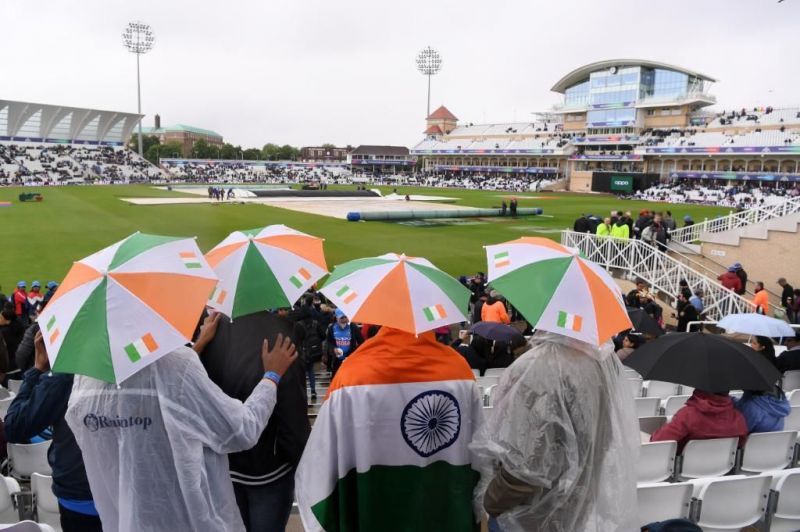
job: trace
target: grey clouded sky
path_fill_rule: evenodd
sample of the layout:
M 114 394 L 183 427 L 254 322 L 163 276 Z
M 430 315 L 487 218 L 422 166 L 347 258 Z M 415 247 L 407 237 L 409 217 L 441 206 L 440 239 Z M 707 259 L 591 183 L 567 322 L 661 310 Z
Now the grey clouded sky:
M 152 126 L 152 115 L 160 113 L 164 124 L 183 123 L 216 130 L 228 141 L 250 147 L 270 142 L 309 145 L 331 142 L 337 144 L 416 144 L 424 128 L 426 81 L 415 69 L 414 55 L 428 43 L 442 52 L 443 69 L 433 80 L 432 108 L 442 103 L 466 122 L 527 120 L 531 112 L 545 110 L 560 98 L 548 89 L 566 72 L 592 61 L 621 57 L 659 60 L 697 70 L 720 80 L 712 92 L 718 96 L 719 108 L 759 105 L 790 106 L 800 104 L 797 34 L 800 29 L 800 0 L 625 0 L 492 0 L 441 0 L 390 2 L 378 0 L 303 1 L 113 0 L 0 0 L 0 98 L 128 111 L 136 110 L 135 59 L 121 45 L 121 33 L 128 20 L 149 22 L 156 34 L 155 48 L 142 61 L 144 124 Z

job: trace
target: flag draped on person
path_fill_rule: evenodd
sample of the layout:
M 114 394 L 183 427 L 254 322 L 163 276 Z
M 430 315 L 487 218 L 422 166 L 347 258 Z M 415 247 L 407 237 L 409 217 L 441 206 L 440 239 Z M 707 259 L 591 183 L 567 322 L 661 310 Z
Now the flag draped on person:
M 443 532 L 479 530 L 472 505 L 473 491 L 478 479 L 468 446 L 483 420 L 482 401 L 472 372 L 465 360 L 451 348 L 438 343 L 430 332 L 417 336 L 384 326 L 379 333 L 345 361 L 331 384 L 328 396 L 319 413 L 296 474 L 296 496 L 305 529 L 310 531 L 435 530 Z

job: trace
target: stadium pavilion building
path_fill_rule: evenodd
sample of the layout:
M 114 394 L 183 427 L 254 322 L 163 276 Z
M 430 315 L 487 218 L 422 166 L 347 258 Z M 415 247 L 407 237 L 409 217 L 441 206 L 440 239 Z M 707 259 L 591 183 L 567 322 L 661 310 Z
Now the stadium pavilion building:
M 684 68 L 654 61 L 620 59 L 596 62 L 575 69 L 556 82 L 550 90 L 563 95 L 564 102 L 530 122 L 480 124 L 462 123 L 443 105 L 427 117 L 425 136 L 411 151 L 426 172 L 449 175 L 536 175 L 568 179 L 570 189 L 577 191 L 598 190 L 597 182 L 625 184 L 617 190 L 628 190 L 637 182 L 642 187 L 659 179 L 678 178 L 726 180 L 800 181 L 800 113 L 799 109 L 752 108 L 712 112 L 707 109 L 717 101 L 709 91 L 716 80 L 710 76 Z

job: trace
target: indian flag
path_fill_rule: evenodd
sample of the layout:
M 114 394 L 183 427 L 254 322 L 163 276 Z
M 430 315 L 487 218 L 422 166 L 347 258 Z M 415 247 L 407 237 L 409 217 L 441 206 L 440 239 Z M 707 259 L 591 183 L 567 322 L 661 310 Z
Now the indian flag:
M 296 474 L 296 495 L 304 527 L 306 531 L 385 530 L 428 530 L 440 532 L 473 531 L 480 530 L 472 509 L 472 493 L 478 479 L 468 446 L 483 420 L 482 402 L 470 368 L 453 350 L 436 342 L 432 332 L 417 336 L 384 326 L 376 337 L 369 340 L 350 356 L 336 374 L 313 428 Z
M 583 320 L 581 316 L 563 311 L 559 311 L 558 316 L 557 326 L 559 327 L 577 332 L 581 332 L 582 324 Z
M 60 335 L 60 330 L 57 326 L 56 316 L 52 316 L 46 325 L 46 331 L 49 335 L 49 342 L 51 345 L 57 340 Z
M 357 296 L 356 292 L 351 289 L 348 285 L 343 285 L 340 289 L 336 291 L 336 295 L 341 298 L 345 304 L 351 303 Z
M 180 257 L 185 267 L 191 269 L 197 269 L 202 268 L 202 264 L 198 258 L 197 254 L 193 252 L 180 252 Z
M 148 333 L 124 347 L 124 350 L 132 362 L 136 362 L 144 356 L 148 355 L 158 349 L 158 345 L 151 334 Z
M 305 268 L 301 267 L 289 280 L 296 288 L 301 288 L 305 282 L 308 282 L 311 278 L 311 273 Z
M 227 297 L 228 293 L 224 290 L 218 285 L 214 290 L 209 299 L 209 301 L 216 303 L 218 305 L 222 305 Z
M 494 264 L 495 268 L 501 268 L 510 265 L 510 257 L 508 251 L 504 251 L 494 255 Z
M 428 322 L 438 321 L 447 317 L 445 309 L 441 304 L 439 304 L 432 306 L 423 308 L 423 312 Z

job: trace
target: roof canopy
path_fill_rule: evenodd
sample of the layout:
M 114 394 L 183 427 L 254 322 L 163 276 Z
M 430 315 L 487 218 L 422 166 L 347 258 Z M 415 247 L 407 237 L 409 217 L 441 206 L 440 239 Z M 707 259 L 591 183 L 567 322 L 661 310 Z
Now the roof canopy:
M 213 131 L 183 124 L 177 124 L 172 126 L 167 126 L 156 129 L 157 128 L 143 128 L 143 133 L 154 134 L 173 132 L 188 132 L 211 137 L 215 137 L 222 139 L 223 136 Z
M 588 78 L 592 72 L 603 70 L 615 66 L 619 67 L 634 66 L 641 66 L 647 68 L 655 68 L 671 70 L 700 78 L 706 81 L 715 82 L 718 80 L 701 73 L 665 63 L 654 61 L 635 59 L 611 59 L 588 64 L 574 70 L 563 77 L 551 88 L 553 92 L 564 93 L 566 89 Z
M 353 155 L 376 155 L 403 156 L 409 154 L 409 149 L 401 146 L 388 146 L 366 145 L 360 145 L 350 153 Z

